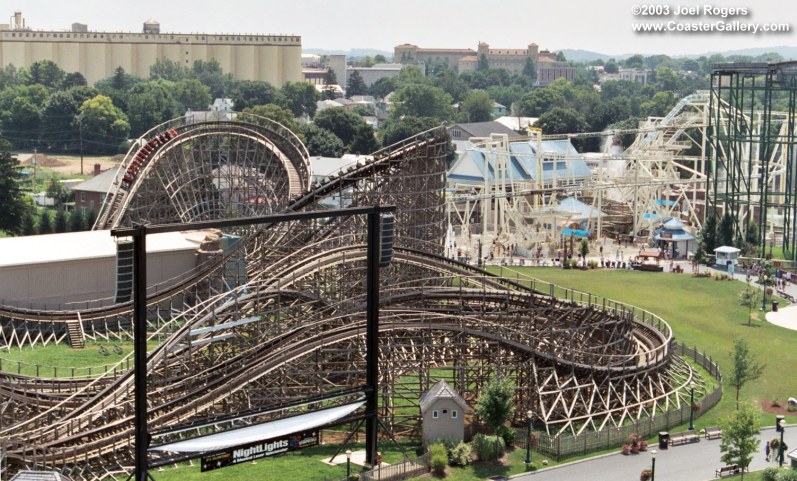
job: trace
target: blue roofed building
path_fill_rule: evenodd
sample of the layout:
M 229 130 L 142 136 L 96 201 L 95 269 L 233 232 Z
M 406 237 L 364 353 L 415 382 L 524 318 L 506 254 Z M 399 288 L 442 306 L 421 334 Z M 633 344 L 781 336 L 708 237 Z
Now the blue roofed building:
M 583 184 L 585 180 L 591 178 L 592 174 L 585 161 L 568 140 L 546 140 L 541 142 L 541 154 L 538 158 L 538 142 L 526 141 L 509 142 L 509 159 L 504 177 L 517 189 L 531 190 L 540 178 L 542 182 L 542 188 L 552 188 L 556 185 L 574 186 Z M 448 184 L 450 188 L 459 188 L 469 186 L 484 186 L 486 180 L 490 183 L 497 182 L 496 163 L 499 156 L 486 149 L 471 147 L 450 168 L 448 174 Z
M 545 140 L 514 139 L 508 135 L 492 133 L 488 136 L 472 139 L 447 173 L 447 189 L 450 200 L 449 206 L 452 222 L 463 227 L 453 229 L 459 237 L 474 242 L 470 234 L 478 234 L 480 242 L 488 243 L 494 241 L 511 246 L 519 254 L 529 256 L 525 249 L 538 249 L 544 244 L 556 242 L 563 222 L 570 219 L 570 214 L 564 216 L 557 212 L 557 200 L 573 192 L 580 192 L 593 175 L 584 159 L 567 139 Z

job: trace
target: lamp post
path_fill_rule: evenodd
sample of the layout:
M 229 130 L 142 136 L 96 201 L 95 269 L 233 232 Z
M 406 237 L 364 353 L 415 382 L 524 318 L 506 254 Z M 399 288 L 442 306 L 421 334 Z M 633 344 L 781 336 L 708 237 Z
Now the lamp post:
M 346 480 L 348 481 L 350 478 L 350 466 L 352 451 L 348 450 L 344 453 L 346 454 L 347 464 L 347 471 Z
M 531 455 L 531 444 L 532 440 L 531 436 L 532 424 L 532 419 L 533 413 L 530 409 L 527 413 L 528 428 L 527 435 L 527 449 L 525 463 L 527 466 L 531 464 L 532 460 Z
M 784 443 L 785 421 L 785 417 L 780 415 L 776 417 L 776 430 L 780 432 L 780 442 L 778 446 L 778 455 L 779 467 L 783 467 L 784 449 Z
M 694 414 L 694 395 L 695 383 L 691 381 L 690 386 L 690 411 L 689 430 L 692 431 L 694 430 L 693 420 Z
M 651 458 L 652 462 L 651 469 L 651 474 L 650 481 L 655 481 L 655 463 L 657 451 L 655 449 L 650 451 L 651 453 Z
M 766 312 L 766 298 L 768 281 L 768 277 L 766 268 L 766 264 L 761 268 L 765 270 L 761 274 L 761 282 L 763 287 L 762 302 L 761 310 Z

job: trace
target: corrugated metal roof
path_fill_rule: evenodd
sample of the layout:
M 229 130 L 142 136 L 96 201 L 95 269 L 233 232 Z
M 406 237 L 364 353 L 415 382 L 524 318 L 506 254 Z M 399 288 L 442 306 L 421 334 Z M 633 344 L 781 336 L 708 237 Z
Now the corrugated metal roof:
M 116 256 L 116 243 L 108 230 L 100 231 L 91 231 L 4 238 L 0 239 L 0 267 L 59 262 Z M 186 233 L 179 232 L 147 235 L 147 253 L 196 249 L 208 232 L 202 231 Z

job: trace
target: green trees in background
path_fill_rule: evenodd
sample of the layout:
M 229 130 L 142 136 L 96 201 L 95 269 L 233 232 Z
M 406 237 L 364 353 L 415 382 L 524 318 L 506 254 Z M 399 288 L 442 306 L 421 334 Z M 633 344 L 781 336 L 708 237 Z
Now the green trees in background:
M 0 229 L 12 234 L 21 233 L 23 226 L 23 217 L 26 211 L 26 206 L 18 185 L 20 175 L 17 169 L 19 163 L 16 158 L 11 155 L 10 150 L 10 144 L 6 141 L 0 138 Z

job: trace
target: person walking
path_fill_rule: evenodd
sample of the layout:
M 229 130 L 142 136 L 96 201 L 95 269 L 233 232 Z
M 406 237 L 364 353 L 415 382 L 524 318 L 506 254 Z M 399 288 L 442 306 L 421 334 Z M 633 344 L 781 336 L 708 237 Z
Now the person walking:
M 768 463 L 770 460 L 770 446 L 769 442 L 765 442 L 765 459 Z

